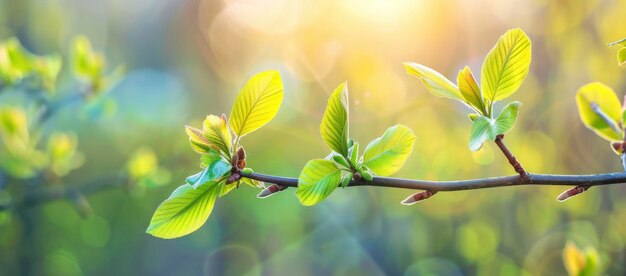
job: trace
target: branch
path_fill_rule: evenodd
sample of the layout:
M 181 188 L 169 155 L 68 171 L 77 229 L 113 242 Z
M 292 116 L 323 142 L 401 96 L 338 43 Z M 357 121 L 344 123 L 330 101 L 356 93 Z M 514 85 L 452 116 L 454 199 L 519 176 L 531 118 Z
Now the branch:
M 9 210 L 17 208 L 29 208 L 34 207 L 58 200 L 67 199 L 73 200 L 76 199 L 80 199 L 82 195 L 92 194 L 101 191 L 124 186 L 128 179 L 126 175 L 118 173 L 114 173 L 91 181 L 76 187 L 59 187 L 40 189 L 27 194 L 19 201 L 7 204 L 0 205 L 0 211 Z
M 372 181 L 351 181 L 347 187 L 364 186 L 371 186 L 408 189 L 417 190 L 424 190 L 432 192 L 471 190 L 512 186 L 531 185 L 554 186 L 580 186 L 587 187 L 613 184 L 626 183 L 626 173 L 610 173 L 590 175 L 562 175 L 540 174 L 527 173 L 528 179 L 524 180 L 516 175 L 465 180 L 447 181 L 440 181 L 418 180 L 384 177 L 375 176 Z M 242 174 L 240 176 L 252 179 L 275 184 L 286 187 L 298 187 L 298 179 L 286 177 L 269 175 L 256 173 L 248 174 Z
M 506 146 L 503 141 L 504 136 L 505 135 L 501 134 L 496 136 L 495 142 L 503 153 L 509 162 L 513 167 L 518 174 L 519 174 L 522 181 L 527 181 L 529 178 L 529 174 L 525 170 L 523 167 Z

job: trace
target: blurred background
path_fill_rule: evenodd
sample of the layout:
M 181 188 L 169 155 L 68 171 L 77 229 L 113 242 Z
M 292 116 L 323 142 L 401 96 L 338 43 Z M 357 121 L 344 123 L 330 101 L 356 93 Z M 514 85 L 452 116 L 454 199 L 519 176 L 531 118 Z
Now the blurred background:
M 208 222 L 194 234 L 175 240 L 161 240 L 144 233 L 154 210 L 187 176 L 199 172 L 199 156 L 190 149 L 183 125 L 199 126 L 205 115 L 228 113 L 240 88 L 251 75 L 267 69 L 278 69 L 285 84 L 285 100 L 275 120 L 243 140 L 249 166 L 258 172 L 296 177 L 306 161 L 329 154 L 317 130 L 330 92 L 345 79 L 350 88 L 351 136 L 363 144 L 382 134 L 387 127 L 399 122 L 413 128 L 418 140 L 408 162 L 396 177 L 448 180 L 507 175 L 515 173 L 492 142 L 477 152 L 468 151 L 470 123 L 464 105 L 430 95 L 419 80 L 406 74 L 401 62 L 421 62 L 452 79 L 467 64 L 478 78 L 483 58 L 507 28 L 522 28 L 533 41 L 532 67 L 525 82 L 511 100 L 523 101 L 517 125 L 504 140 L 526 169 L 534 173 L 587 174 L 621 171 L 620 161 L 606 142 L 581 125 L 573 96 L 581 85 L 598 80 L 614 88 L 621 99 L 626 89 L 625 72 L 616 65 L 616 48 L 608 48 L 607 43 L 626 37 L 626 1 L 512 1 L 357 0 L 339 1 L 237 0 L 138 1 L 0 0 L 0 40 L 16 37 L 28 51 L 40 55 L 58 54 L 64 58 L 55 93 L 46 96 L 55 101 L 76 91 L 68 59 L 74 36 L 85 35 L 94 49 L 106 55 L 107 73 L 122 65 L 125 73 L 98 100 L 67 105 L 34 131 L 41 144 L 55 131 L 67 132 L 81 159 L 62 178 L 45 176 L 15 177 L 5 168 L 0 201 L 17 202 L 33 190 L 82 187 L 93 182 L 100 185 L 139 157 L 138 164 L 158 171 L 150 180 L 86 193 L 66 193 L 36 206 L 0 211 L 0 275 L 72 275 L 254 275 L 265 274 L 410 275 L 506 275 L 535 274 L 557 275 L 566 273 L 561 254 L 567 242 L 597 249 L 602 272 L 611 275 L 625 275 L 626 207 L 624 184 L 595 188 L 562 204 L 554 199 L 565 187 L 517 187 L 437 194 L 434 198 L 408 208 L 398 203 L 413 191 L 367 187 L 340 189 L 317 207 L 301 207 L 291 188 L 264 201 L 254 197 L 259 191 L 246 186 L 219 200 Z M 0 106 L 29 108 L 32 94 L 19 87 L 5 87 L 0 94 Z

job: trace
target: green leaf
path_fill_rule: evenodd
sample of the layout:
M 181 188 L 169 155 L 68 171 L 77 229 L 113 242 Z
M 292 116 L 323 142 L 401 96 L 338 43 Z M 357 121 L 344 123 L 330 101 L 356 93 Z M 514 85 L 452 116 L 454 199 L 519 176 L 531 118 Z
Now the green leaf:
M 211 144 L 209 140 L 204 137 L 202 130 L 197 129 L 190 126 L 185 126 L 185 131 L 189 138 L 192 149 L 198 153 L 203 154 L 209 153 L 210 149 L 215 151 L 220 149 L 215 145 Z
M 483 143 L 487 140 L 495 140 L 496 136 L 500 134 L 504 134 L 513 128 L 517 119 L 518 111 L 521 104 L 520 102 L 513 102 L 504 107 L 502 111 L 496 119 L 489 118 L 484 116 L 480 116 L 473 122 L 470 137 L 469 147 L 471 151 L 476 151 L 480 149 Z
M 338 155 L 334 154 L 336 155 L 332 155 L 332 160 L 341 165 L 347 168 L 350 168 L 350 166 L 346 160 L 345 157 Z
M 458 88 L 466 102 L 475 109 L 475 110 L 483 115 L 487 115 L 486 109 L 484 105 L 484 101 L 480 90 L 469 67 L 465 66 L 461 71 L 460 69 L 457 79 Z
M 203 129 L 202 133 L 204 137 L 208 140 L 210 144 L 214 145 L 230 157 L 231 141 L 231 135 L 226 122 L 225 118 L 221 118 L 214 115 L 210 115 L 206 117 L 203 123 Z
M 306 206 L 315 205 L 330 195 L 333 191 L 341 182 L 341 171 L 333 161 L 322 159 L 314 159 L 307 162 L 299 177 L 296 195 L 302 204 Z
M 200 172 L 194 175 L 190 176 L 186 179 L 186 183 L 192 185 L 195 190 L 200 186 L 208 182 L 217 180 L 217 179 L 222 177 L 229 173 L 232 167 L 229 163 L 224 161 L 220 156 L 207 162 L 206 163 L 206 168 Z M 203 164 L 205 163 L 203 160 Z
M 77 77 L 87 81 L 95 83 L 99 82 L 103 72 L 104 66 L 104 59 L 102 55 L 94 51 L 89 40 L 83 36 L 74 37 L 73 48 L 73 65 L 74 73 Z
M 186 184 L 179 187 L 171 194 L 169 198 L 159 205 L 152 218 L 149 226 L 146 232 L 156 237 L 167 239 L 177 238 L 188 234 L 200 228 L 208 218 L 213 208 L 215 201 L 220 193 L 224 182 L 212 182 L 194 189 L 191 185 Z
M 578 108 L 580 117 L 584 125 L 606 140 L 612 141 L 624 139 L 622 131 L 616 132 L 610 124 L 616 125 L 621 120 L 622 108 L 619 100 L 614 91 L 609 87 L 599 82 L 594 82 L 583 86 L 578 91 L 576 97 L 576 101 Z M 594 111 L 593 106 L 597 106 L 599 111 L 607 116 L 606 121 L 598 112 Z M 607 122 L 608 119 L 611 123 Z
M 341 186 L 342 188 L 346 188 L 352 179 L 353 175 L 353 173 L 351 172 L 343 176 L 341 182 Z
M 527 35 L 520 29 L 514 29 L 508 31 L 500 37 L 497 43 L 484 60 L 481 73 L 482 90 L 484 98 L 493 102 L 501 100 L 510 96 L 520 87 L 528 73 L 531 61 L 531 42 Z
M 364 165 L 377 175 L 386 176 L 394 174 L 403 166 L 413 147 L 416 137 L 411 129 L 403 125 L 396 125 L 387 129 L 383 135 L 383 136 L 377 138 L 368 144 L 364 152 L 363 157 Z
M 453 99 L 461 101 L 465 101 L 459 90 L 455 84 L 454 84 L 438 72 L 430 68 L 420 64 L 412 62 L 405 62 L 404 65 L 406 70 L 409 75 L 415 76 L 422 80 L 422 83 L 426 86 L 427 90 L 436 96 L 441 97 Z
M 230 115 L 230 119 L 229 123 L 232 130 L 239 138 L 256 130 L 272 120 L 277 113 L 282 102 L 283 94 L 283 84 L 278 71 L 270 70 L 254 75 L 244 86 L 237 97 Z
M 468 114 L 468 116 L 471 121 L 475 121 L 479 116 L 481 116 L 480 114 L 470 113 L 472 114 Z
M 617 53 L 617 57 L 618 63 L 619 66 L 623 66 L 626 65 L 626 47 L 619 49 Z
M 349 159 L 353 166 L 356 166 L 358 159 L 359 144 L 360 143 L 356 142 L 349 148 Z
M 240 181 L 244 184 L 248 185 L 254 188 L 265 188 L 264 182 L 248 178 L 242 178 Z
M 331 149 L 345 157 L 348 157 L 348 137 L 349 133 L 348 120 L 348 111 L 349 109 L 347 84 L 344 82 L 337 87 L 330 97 L 320 127 L 321 136 L 325 142 Z

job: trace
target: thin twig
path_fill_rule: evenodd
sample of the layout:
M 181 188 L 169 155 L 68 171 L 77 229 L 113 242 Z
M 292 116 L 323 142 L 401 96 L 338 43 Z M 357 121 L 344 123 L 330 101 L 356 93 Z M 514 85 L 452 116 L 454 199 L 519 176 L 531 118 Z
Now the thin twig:
M 590 175 L 561 175 L 539 174 L 528 173 L 528 180 L 523 180 L 517 175 L 453 181 L 440 181 L 418 180 L 396 178 L 382 177 L 375 176 L 372 181 L 353 181 L 348 184 L 349 187 L 360 186 L 372 186 L 418 190 L 426 190 L 434 192 L 471 190 L 519 185 L 565 186 L 585 186 L 589 187 L 613 184 L 626 183 L 626 173 L 610 173 Z M 286 177 L 269 175 L 256 173 L 251 174 L 242 174 L 242 177 L 248 178 L 289 187 L 298 187 L 298 179 Z
M 590 105 L 591 109 L 599 116 L 611 127 L 613 131 L 619 135 L 622 131 L 620 127 L 616 124 L 616 122 L 605 113 L 600 108 L 597 103 L 591 101 Z
M 522 181 L 527 181 L 529 178 L 529 174 L 525 170 L 521 164 L 506 146 L 503 141 L 504 136 L 505 135 L 501 134 L 496 136 L 495 142 L 503 153 L 509 162 L 513 167 L 518 174 L 519 174 Z
M 18 208 L 29 208 L 45 204 L 51 202 L 64 199 L 69 199 L 73 196 L 80 194 L 84 195 L 96 193 L 107 189 L 121 187 L 127 183 L 128 177 L 124 174 L 117 173 L 98 178 L 76 187 L 55 187 L 36 190 L 27 194 L 19 201 L 7 204 L 0 204 L 0 211 Z

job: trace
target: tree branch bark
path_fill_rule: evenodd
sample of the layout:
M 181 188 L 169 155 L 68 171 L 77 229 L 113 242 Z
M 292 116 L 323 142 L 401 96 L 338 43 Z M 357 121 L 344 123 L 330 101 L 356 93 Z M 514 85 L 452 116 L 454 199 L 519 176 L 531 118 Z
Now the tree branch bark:
M 589 175 L 562 175 L 538 174 L 528 173 L 528 180 L 522 180 L 519 175 L 504 176 L 464 180 L 443 181 L 416 180 L 399 178 L 381 177 L 375 176 L 372 181 L 351 181 L 347 187 L 364 186 L 371 186 L 408 189 L 417 190 L 426 190 L 434 192 L 452 191 L 471 190 L 511 186 L 530 185 L 555 186 L 583 186 L 587 187 L 613 184 L 626 183 L 626 173 L 609 173 Z M 298 187 L 298 178 L 293 178 L 256 173 L 248 174 L 241 173 L 242 177 L 244 177 L 287 187 Z

